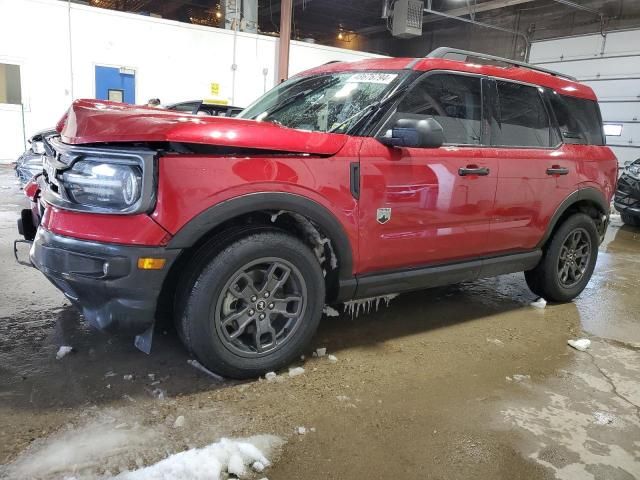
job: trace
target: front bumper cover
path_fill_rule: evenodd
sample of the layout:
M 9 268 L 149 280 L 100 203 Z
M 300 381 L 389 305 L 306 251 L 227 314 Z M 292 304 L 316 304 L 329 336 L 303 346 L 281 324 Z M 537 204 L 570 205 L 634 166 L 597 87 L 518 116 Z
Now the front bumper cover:
M 165 279 L 171 266 L 181 251 L 159 247 L 143 247 L 92 242 L 57 235 L 39 227 L 30 252 L 30 259 L 33 265 L 45 275 L 75 305 L 79 307 L 88 323 L 102 330 L 141 334 L 153 325 L 159 296 Z M 141 270 L 136 266 L 139 257 L 165 258 L 167 262 L 162 270 Z

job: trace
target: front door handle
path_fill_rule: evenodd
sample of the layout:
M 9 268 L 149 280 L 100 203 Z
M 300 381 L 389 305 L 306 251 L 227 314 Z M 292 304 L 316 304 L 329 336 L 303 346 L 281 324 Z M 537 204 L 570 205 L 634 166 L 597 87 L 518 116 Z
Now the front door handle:
M 546 170 L 547 175 L 566 175 L 570 172 L 568 168 L 556 166 L 554 165 Z
M 469 175 L 485 176 L 489 175 L 490 171 L 488 167 L 479 167 L 475 165 L 469 165 L 465 167 L 461 168 L 460 167 L 458 172 L 460 176 L 471 176 Z

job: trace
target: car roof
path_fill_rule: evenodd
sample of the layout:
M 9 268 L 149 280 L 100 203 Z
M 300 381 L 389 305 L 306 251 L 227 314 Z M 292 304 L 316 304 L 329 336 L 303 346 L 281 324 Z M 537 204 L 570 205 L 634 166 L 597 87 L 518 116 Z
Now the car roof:
M 329 73 L 349 71 L 392 70 L 410 70 L 423 72 L 437 70 L 460 72 L 474 74 L 535 85 L 552 89 L 562 94 L 597 101 L 597 97 L 591 88 L 586 85 L 559 74 L 536 70 L 534 66 L 529 67 L 518 64 L 508 64 L 504 66 L 441 58 L 404 58 L 375 58 L 351 62 L 331 62 L 301 73 L 304 76 L 323 73 Z

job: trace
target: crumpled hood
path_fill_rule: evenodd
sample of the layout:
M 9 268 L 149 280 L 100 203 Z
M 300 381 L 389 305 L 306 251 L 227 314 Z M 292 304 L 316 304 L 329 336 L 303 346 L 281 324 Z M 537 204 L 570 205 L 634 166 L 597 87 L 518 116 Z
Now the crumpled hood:
M 58 123 L 56 129 L 61 135 L 62 141 L 69 144 L 77 144 L 119 142 L 172 142 L 202 144 L 323 155 L 332 155 L 338 152 L 348 139 L 345 135 L 319 132 L 312 132 L 288 128 L 266 122 L 222 117 L 199 116 L 155 108 L 137 106 L 105 101 L 84 99 L 75 101 L 67 112 Z

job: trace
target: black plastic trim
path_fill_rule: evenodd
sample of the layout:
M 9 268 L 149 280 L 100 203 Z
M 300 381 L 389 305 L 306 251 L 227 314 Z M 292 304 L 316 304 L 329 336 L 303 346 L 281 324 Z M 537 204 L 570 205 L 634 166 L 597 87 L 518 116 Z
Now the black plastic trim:
M 405 292 L 475 280 L 481 278 L 529 270 L 537 265 L 542 255 L 542 251 L 538 249 L 530 252 L 508 254 L 495 257 L 479 258 L 453 263 L 430 266 L 420 268 L 365 275 L 358 277 L 355 298 L 366 298 L 385 294 Z
M 350 189 L 352 196 L 356 199 L 360 198 L 360 162 L 352 162 L 350 165 Z
M 339 260 L 339 277 L 344 280 L 352 278 L 353 257 L 350 243 L 344 228 L 332 213 L 322 205 L 306 197 L 300 195 L 280 192 L 263 192 L 240 196 L 213 206 L 198 215 L 185 225 L 170 241 L 167 248 L 172 249 L 182 249 L 192 247 L 205 235 L 213 229 L 225 222 L 241 215 L 263 210 L 282 210 L 294 212 L 302 215 L 316 223 L 332 242 L 332 246 Z
M 549 223 L 545 234 L 538 243 L 537 248 L 541 248 L 547 241 L 550 237 L 562 215 L 573 205 L 581 201 L 590 201 L 596 204 L 603 214 L 609 217 L 610 207 L 603 194 L 598 190 L 592 187 L 587 187 L 575 191 L 566 198 L 556 210 Z
M 87 241 L 61 236 L 40 228 L 35 238 L 30 256 L 31 263 L 39 270 L 81 310 L 86 321 L 99 329 L 137 334 L 144 332 L 154 323 L 159 294 L 171 266 L 181 252 L 180 250 L 168 250 L 162 247 L 148 247 L 110 244 Z M 161 270 L 141 270 L 137 268 L 138 257 L 153 257 L 166 259 L 165 267 Z

